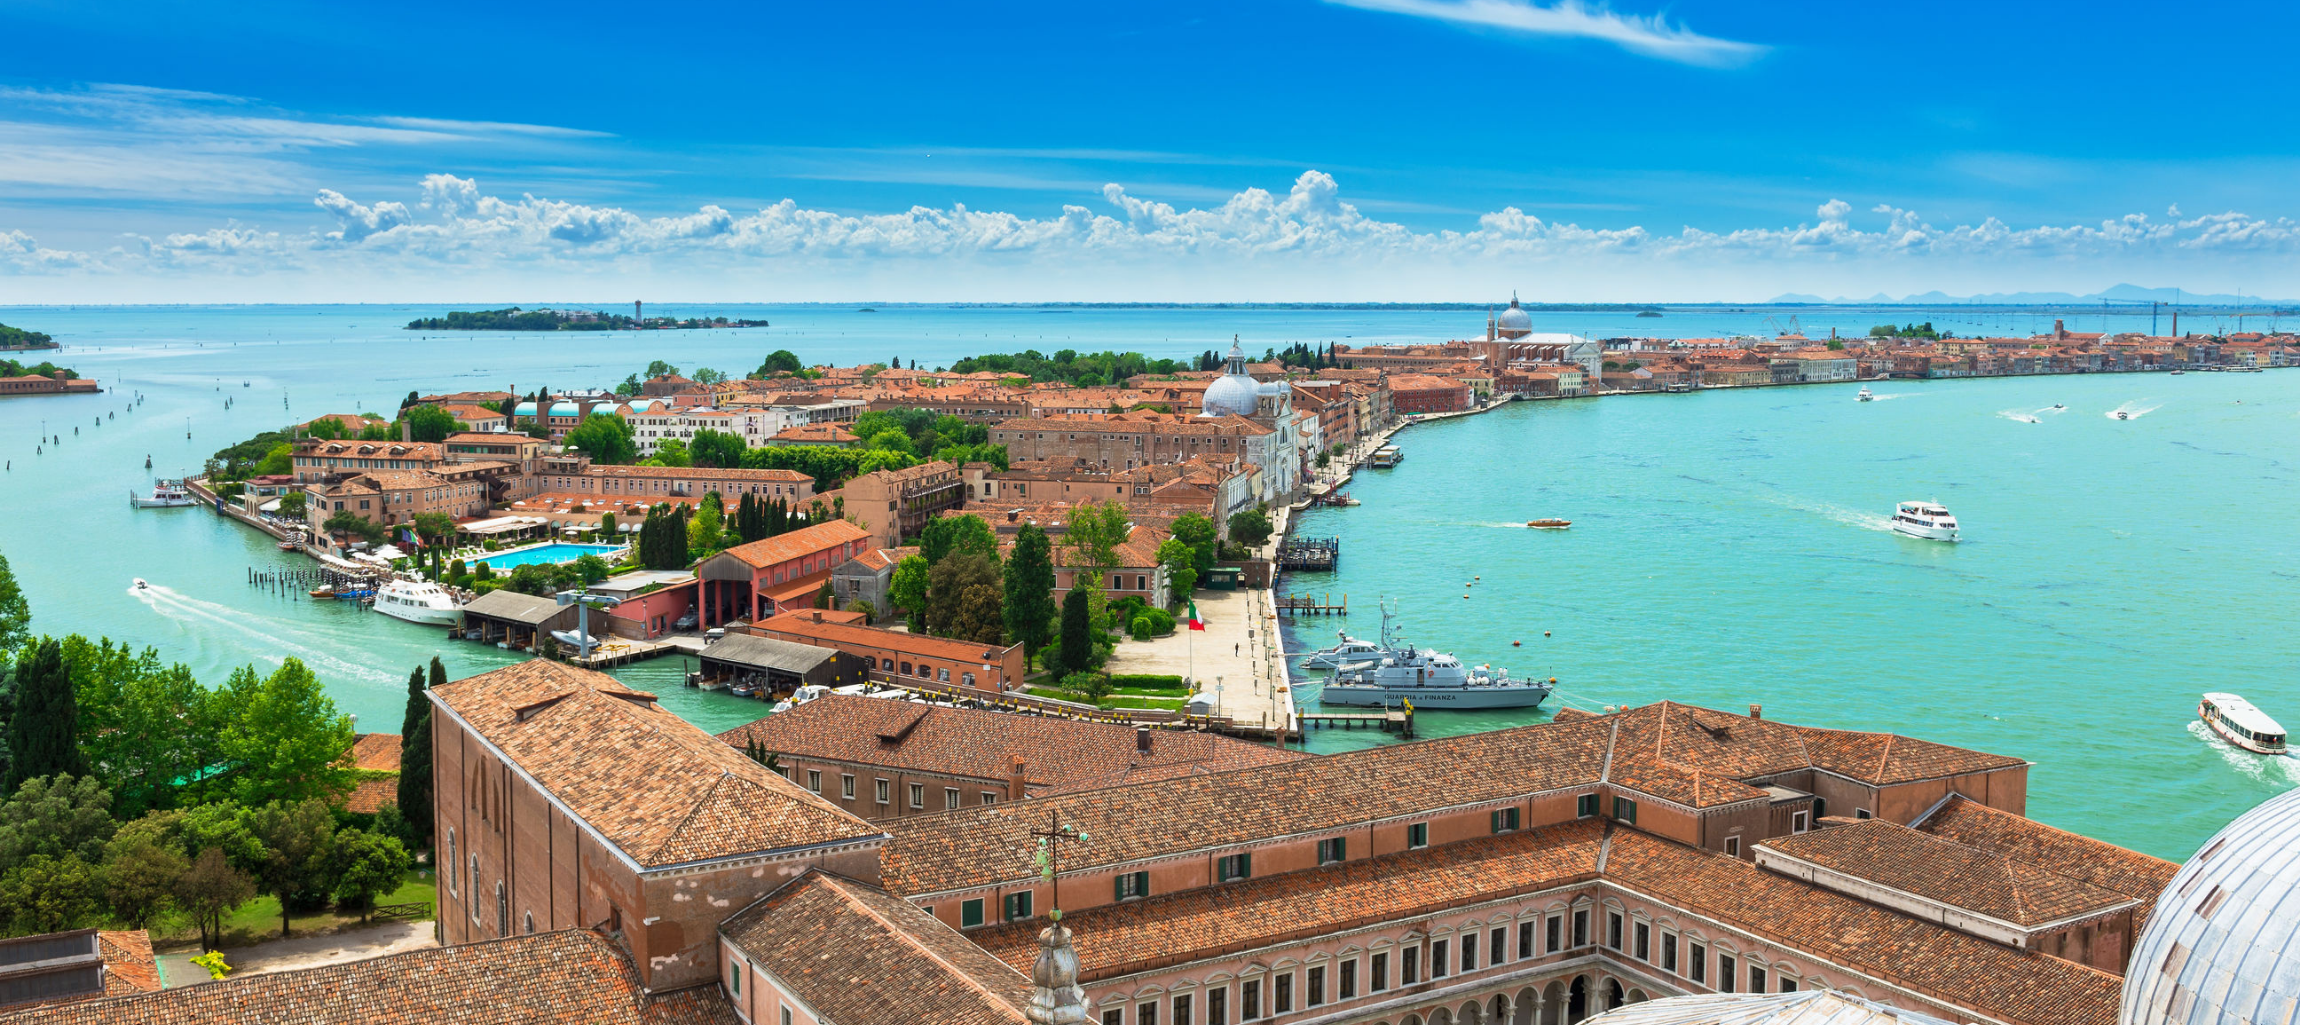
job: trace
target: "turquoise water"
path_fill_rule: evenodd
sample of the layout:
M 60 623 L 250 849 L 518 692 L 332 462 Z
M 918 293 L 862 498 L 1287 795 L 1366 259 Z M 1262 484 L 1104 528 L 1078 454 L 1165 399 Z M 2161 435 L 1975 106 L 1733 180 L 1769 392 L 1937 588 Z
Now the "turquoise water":
M 1667 698 L 1820 726 L 1891 731 L 2031 759 L 2030 810 L 2038 819 L 2168 857 L 2182 857 L 2232 816 L 2300 779 L 2300 762 L 2245 754 L 2203 734 L 2193 714 L 2200 691 L 2239 691 L 2288 723 L 2300 719 L 2300 642 L 2284 619 L 2300 586 L 2300 543 L 2291 530 L 2300 409 L 2300 370 L 2259 374 L 2111 375 L 1875 385 L 1878 402 L 1857 403 L 1854 384 L 1536 403 L 1406 429 L 1395 438 L 1408 456 L 1397 469 L 1361 472 L 1349 489 L 1364 505 L 1306 512 L 1298 530 L 1345 539 L 1339 572 L 1286 576 L 1280 589 L 1348 597 L 1352 616 L 1304 619 L 1290 629 L 1288 651 L 1326 646 L 1338 627 L 1366 636 L 1379 630 L 1378 598 L 1398 598 L 1406 635 L 1417 642 L 1561 682 L 1552 702 L 1588 709 Z M 1953 545 L 1909 539 L 1886 528 L 1895 502 L 1937 498 L 1959 517 L 1965 541 Z M 1428 713 L 1418 718 L 1425 735 L 1453 734 L 1548 717 L 1541 713 Z M 1316 733 L 1313 751 L 1370 743 L 1366 733 Z M 1525 529 L 1536 516 L 1572 519 L 1566 532 Z
M 619 551 L 621 546 L 598 544 L 553 543 L 544 545 L 490 553 L 467 560 L 475 563 L 484 562 L 494 571 L 501 572 L 517 566 L 536 564 L 554 565 L 573 561 L 586 555 L 598 555 L 603 557 L 612 552 Z
M 2284 766 L 2231 752 L 2187 732 L 2198 691 L 2234 689 L 2290 723 L 2300 719 L 2300 648 L 2284 625 L 2300 575 L 2291 534 L 2300 371 L 2259 374 L 2058 378 L 1885 385 L 1883 402 L 1854 404 L 1849 385 L 1533 404 L 1404 431 L 1405 465 L 1359 478 L 1360 508 L 1310 512 L 1304 527 L 1345 537 L 1342 573 L 1287 582 L 1300 590 L 1348 592 L 1355 609 L 1396 595 L 1414 640 L 1562 681 L 1562 700 L 1587 707 L 1671 697 L 1827 726 L 1889 729 L 2034 759 L 2032 812 L 2048 822 L 2177 857 L 2222 821 L 2293 780 Z M 397 731 L 408 671 L 438 654 L 455 677 L 507 664 L 508 652 L 443 639 L 445 631 L 246 584 L 250 569 L 309 567 L 259 534 L 200 509 L 130 510 L 124 492 L 197 467 L 216 448 L 321 413 L 393 410 L 408 391 L 608 385 L 655 358 L 741 373 L 782 347 L 811 362 L 946 361 L 980 351 L 1118 348 L 1185 358 L 1241 335 L 1250 350 L 1302 341 L 1426 341 L 1481 333 L 1480 311 L 988 309 L 649 305 L 664 314 L 767 317 L 771 329 L 635 334 L 420 336 L 397 327 L 440 306 L 0 308 L 0 322 L 50 332 L 69 346 L 55 358 L 120 389 L 103 395 L 0 400 L 0 538 L 44 633 L 77 632 L 151 645 L 216 684 L 236 665 L 305 659 L 365 730 Z M 1673 336 L 1768 333 L 1778 312 L 1761 309 L 1632 314 L 1536 314 L 1538 330 Z M 713 731 L 758 718 L 759 702 L 681 688 L 686 659 L 659 659 L 617 673 Z M 1970 542 L 1952 548 L 1901 539 L 1879 529 L 1894 500 L 1939 497 L 1965 521 Z M 1800 316 L 1808 335 L 1910 317 L 1895 311 Z M 1431 715 L 1423 729 L 1456 733 L 1522 718 Z M 1991 314 L 1957 330 L 2030 330 L 2032 316 Z M 1310 619 L 1297 643 L 1320 647 L 1342 621 Z M 1547 514 L 1575 520 L 1568 532 L 1527 532 L 1522 521 Z M 2058 403 L 2070 408 L 2026 424 L 2003 416 Z M 2153 410 L 2123 423 L 2102 414 L 2124 403 Z M 1312 747 L 1367 741 L 1347 733 L 1315 736 Z M 1369 634 L 1379 623 L 1362 610 L 1347 626 Z M 2145 314 L 2107 325 L 2145 328 Z

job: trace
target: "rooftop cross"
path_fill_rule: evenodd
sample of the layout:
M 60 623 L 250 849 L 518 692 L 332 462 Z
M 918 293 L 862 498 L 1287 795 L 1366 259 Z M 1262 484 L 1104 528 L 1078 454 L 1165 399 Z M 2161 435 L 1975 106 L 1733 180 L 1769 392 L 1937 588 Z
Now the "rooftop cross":
M 1050 920 L 1058 923 L 1061 917 L 1058 874 L 1061 845 L 1065 843 L 1090 843 L 1090 836 L 1071 825 L 1060 822 L 1058 812 L 1050 811 L 1046 828 L 1032 830 L 1029 835 L 1037 839 L 1031 858 L 1042 879 L 1046 880 L 1053 887 Z

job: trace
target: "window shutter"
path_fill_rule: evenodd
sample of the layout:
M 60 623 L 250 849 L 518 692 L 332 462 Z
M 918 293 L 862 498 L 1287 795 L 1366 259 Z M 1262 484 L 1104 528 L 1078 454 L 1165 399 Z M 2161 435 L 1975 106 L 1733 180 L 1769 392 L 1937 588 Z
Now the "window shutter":
M 1149 879 L 1147 871 L 1140 871 L 1135 874 L 1135 890 L 1138 897 L 1148 897 Z
M 1122 874 L 1114 877 L 1114 900 L 1124 900 L 1128 898 L 1127 887 L 1128 877 Z

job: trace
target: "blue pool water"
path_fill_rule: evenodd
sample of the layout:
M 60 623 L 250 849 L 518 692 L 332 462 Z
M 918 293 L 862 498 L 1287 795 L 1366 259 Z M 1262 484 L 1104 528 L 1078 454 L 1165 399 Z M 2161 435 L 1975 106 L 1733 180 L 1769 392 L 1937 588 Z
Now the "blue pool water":
M 619 546 L 599 544 L 551 543 L 538 546 L 488 554 L 483 558 L 469 561 L 485 561 L 494 572 L 500 573 L 517 566 L 535 564 L 556 564 L 570 562 L 585 555 L 595 554 L 605 558 L 611 553 L 619 550 Z

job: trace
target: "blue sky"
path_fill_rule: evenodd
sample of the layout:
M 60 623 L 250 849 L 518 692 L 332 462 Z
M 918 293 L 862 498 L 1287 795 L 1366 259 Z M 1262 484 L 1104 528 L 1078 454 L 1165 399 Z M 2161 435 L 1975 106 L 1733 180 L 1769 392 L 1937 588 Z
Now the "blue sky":
M 1756 300 L 1776 295 L 2100 289 L 2119 282 L 2300 297 L 2300 170 L 2293 76 L 2257 41 L 2290 38 L 2300 15 L 2290 4 L 2162 10 L 2100 4 L 1530 3 L 1519 0 L 1360 0 L 1210 4 L 331 4 L 0 1 L 0 277 L 0 301 L 677 299 L 1483 300 L 1510 288 L 1542 300 Z

